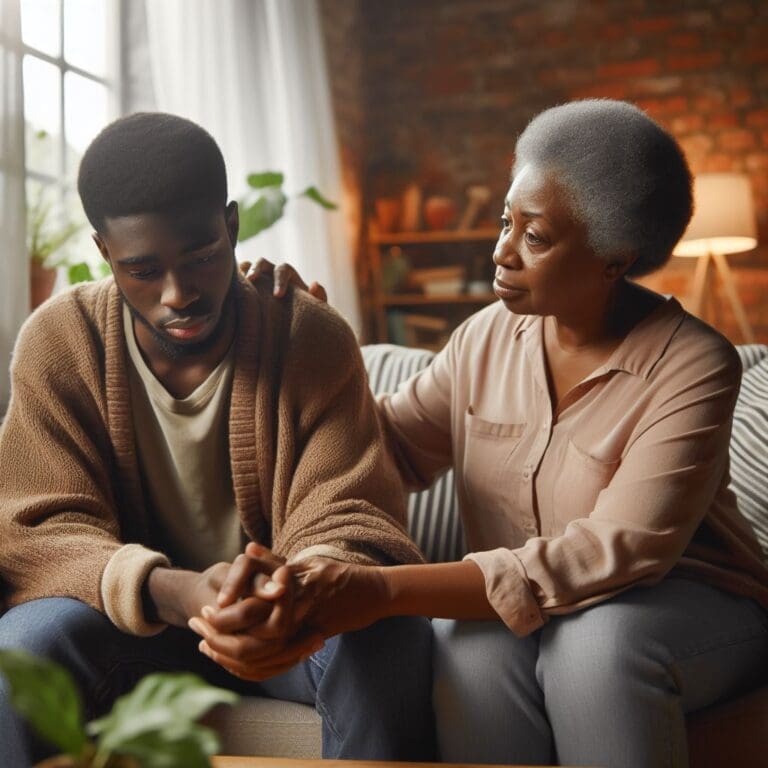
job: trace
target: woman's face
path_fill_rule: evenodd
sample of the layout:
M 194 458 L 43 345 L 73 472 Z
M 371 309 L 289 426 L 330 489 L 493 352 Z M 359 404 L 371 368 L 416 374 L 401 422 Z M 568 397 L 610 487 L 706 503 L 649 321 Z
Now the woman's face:
M 568 197 L 551 172 L 546 172 L 528 163 L 518 171 L 506 195 L 502 229 L 494 251 L 493 259 L 496 266 L 494 290 L 509 310 L 519 314 L 552 315 L 565 320 L 578 317 L 602 306 L 607 299 L 612 281 L 606 278 L 607 263 L 596 256 L 589 245 L 585 226 L 572 212 Z

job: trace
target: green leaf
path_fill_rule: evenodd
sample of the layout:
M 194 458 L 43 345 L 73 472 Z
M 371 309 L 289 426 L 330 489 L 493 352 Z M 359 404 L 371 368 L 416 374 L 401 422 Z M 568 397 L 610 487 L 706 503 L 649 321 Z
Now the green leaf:
M 110 276 L 112 272 L 110 265 L 104 261 L 100 261 L 97 269 L 98 275 L 102 278 Z
M 240 212 L 240 226 L 238 240 L 242 242 L 256 235 L 269 227 L 281 218 L 287 201 L 286 197 L 278 187 L 266 188 L 252 205 L 242 205 Z
M 72 285 L 83 282 L 93 281 L 94 277 L 89 264 L 85 262 L 83 262 L 71 265 L 67 270 L 68 281 L 70 285 Z
M 334 210 L 338 208 L 337 204 L 329 200 L 323 195 L 319 191 L 315 186 L 310 186 L 301 193 L 300 195 L 308 198 L 319 204 L 324 208 L 330 210 Z
M 193 722 L 212 707 L 221 703 L 234 703 L 239 698 L 233 692 L 211 686 L 195 675 L 186 673 L 156 673 L 143 678 L 132 692 L 119 698 L 108 715 L 87 725 L 88 734 L 99 736 L 98 747 L 99 753 L 110 752 L 133 754 L 146 743 L 165 738 L 169 745 L 193 739 L 201 748 L 211 746 L 215 752 L 216 746 L 210 732 Z
M 9 682 L 11 704 L 18 713 L 25 717 L 42 738 L 59 748 L 63 753 L 76 757 L 81 754 L 86 743 L 86 739 L 82 723 L 81 706 L 78 692 L 70 675 L 64 668 L 49 660 L 40 658 L 21 650 L 0 650 L 0 671 Z
M 278 187 L 282 185 L 284 180 L 284 174 L 280 172 L 273 172 L 267 171 L 265 172 L 250 174 L 247 177 L 247 182 L 252 188 L 259 189 L 270 187 Z
M 120 745 L 119 754 L 136 759 L 143 768 L 210 768 L 209 756 L 219 751 L 220 743 L 214 731 L 202 726 L 184 722 L 174 730 L 166 729 L 141 733 L 134 738 L 127 740 Z

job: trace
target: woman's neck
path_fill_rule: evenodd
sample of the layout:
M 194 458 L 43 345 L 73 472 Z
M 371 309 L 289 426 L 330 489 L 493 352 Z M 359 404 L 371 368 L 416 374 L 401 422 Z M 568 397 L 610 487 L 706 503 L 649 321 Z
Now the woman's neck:
M 591 307 L 577 316 L 567 317 L 550 316 L 549 320 L 553 340 L 564 354 L 579 354 L 614 347 L 645 317 L 664 301 L 661 297 L 627 280 L 617 281 L 614 291 L 596 307 Z

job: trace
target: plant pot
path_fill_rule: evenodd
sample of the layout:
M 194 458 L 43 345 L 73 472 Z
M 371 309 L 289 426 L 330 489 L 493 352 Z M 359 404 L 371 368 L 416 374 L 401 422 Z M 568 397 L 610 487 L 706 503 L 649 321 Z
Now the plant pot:
M 400 198 L 377 198 L 374 203 L 376 214 L 376 219 L 379 229 L 383 233 L 390 233 L 396 231 L 399 225 L 402 206 Z
M 432 196 L 425 201 L 424 208 L 424 218 L 427 225 L 431 230 L 446 230 L 455 222 L 458 212 L 457 207 L 451 198 L 443 196 Z
M 36 764 L 33 768 L 83 768 L 92 765 L 90 761 L 85 762 L 77 761 L 73 758 L 67 755 L 58 755 L 46 759 Z M 110 768 L 140 768 L 139 762 L 129 757 L 121 756 L 119 757 L 112 757 L 109 762 Z
M 32 309 L 35 309 L 50 297 L 56 280 L 56 270 L 45 267 L 39 262 L 35 260 L 30 260 L 30 301 Z

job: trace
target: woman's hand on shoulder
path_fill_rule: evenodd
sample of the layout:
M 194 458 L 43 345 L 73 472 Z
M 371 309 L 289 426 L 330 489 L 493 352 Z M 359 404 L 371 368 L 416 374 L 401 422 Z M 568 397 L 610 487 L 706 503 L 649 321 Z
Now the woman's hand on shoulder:
M 276 266 L 266 258 L 261 258 L 254 264 L 248 261 L 241 262 L 239 266 L 241 271 L 250 282 L 254 284 L 261 279 L 270 279 L 274 282 L 273 293 L 278 298 L 285 296 L 288 287 L 292 285 L 296 288 L 306 291 L 316 299 L 327 303 L 327 293 L 323 286 L 315 281 L 308 286 L 296 270 L 289 263 L 282 263 Z

